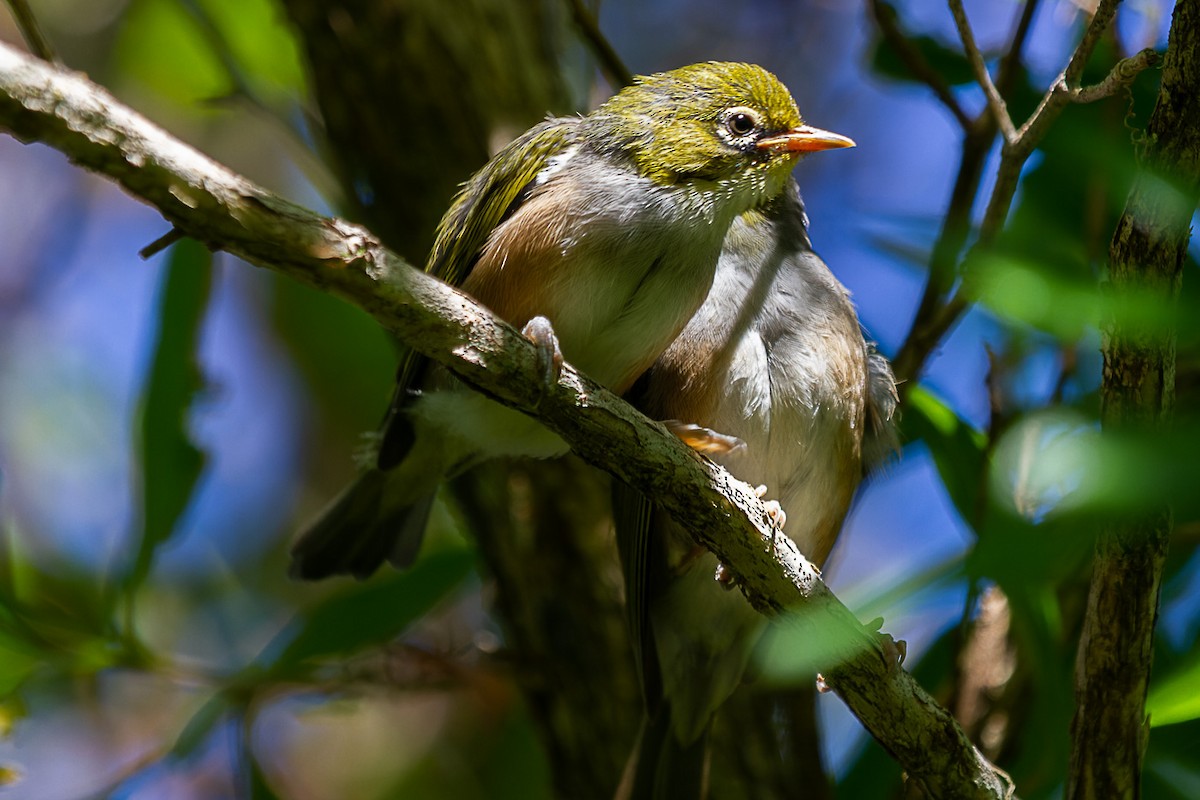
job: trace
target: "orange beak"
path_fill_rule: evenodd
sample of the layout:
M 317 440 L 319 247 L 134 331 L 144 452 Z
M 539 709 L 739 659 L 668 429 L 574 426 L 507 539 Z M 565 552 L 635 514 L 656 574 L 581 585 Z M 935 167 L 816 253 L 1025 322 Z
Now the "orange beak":
M 852 147 L 857 145 L 852 139 L 832 132 L 806 125 L 803 125 L 783 133 L 760 140 L 757 144 L 757 148 L 789 153 L 805 153 Z

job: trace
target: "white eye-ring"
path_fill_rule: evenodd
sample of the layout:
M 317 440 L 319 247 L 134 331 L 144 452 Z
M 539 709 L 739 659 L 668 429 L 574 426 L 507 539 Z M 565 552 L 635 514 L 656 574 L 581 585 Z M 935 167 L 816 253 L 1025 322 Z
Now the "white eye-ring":
M 721 122 L 725 131 L 735 139 L 744 139 L 760 129 L 760 114 L 749 107 L 733 107 L 723 112 Z

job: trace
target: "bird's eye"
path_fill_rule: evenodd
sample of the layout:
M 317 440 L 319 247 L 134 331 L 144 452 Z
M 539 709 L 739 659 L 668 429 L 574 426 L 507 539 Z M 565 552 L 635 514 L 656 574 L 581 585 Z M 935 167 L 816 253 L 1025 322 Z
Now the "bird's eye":
M 724 120 L 724 124 L 729 133 L 738 138 L 744 137 L 754 132 L 759 126 L 758 116 L 753 110 L 746 108 L 734 108 L 727 112 Z

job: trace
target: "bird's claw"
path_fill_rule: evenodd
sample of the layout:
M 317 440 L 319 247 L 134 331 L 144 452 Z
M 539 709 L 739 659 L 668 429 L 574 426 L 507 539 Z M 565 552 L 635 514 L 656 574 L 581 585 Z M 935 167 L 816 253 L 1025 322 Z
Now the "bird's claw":
M 714 578 L 719 586 L 727 591 L 733 589 L 736 585 L 737 577 L 724 563 L 719 563 L 716 569 Z
M 708 456 L 715 456 L 724 455 L 745 448 L 745 442 L 738 437 L 725 435 L 711 429 L 692 423 L 685 423 L 678 420 L 664 420 L 663 424 L 667 427 L 670 432 L 694 450 Z
M 543 387 L 547 391 L 556 384 L 560 376 L 564 360 L 557 337 L 549 320 L 545 317 L 539 315 L 530 319 L 522 329 L 522 334 L 537 347 L 538 364 L 543 380 Z

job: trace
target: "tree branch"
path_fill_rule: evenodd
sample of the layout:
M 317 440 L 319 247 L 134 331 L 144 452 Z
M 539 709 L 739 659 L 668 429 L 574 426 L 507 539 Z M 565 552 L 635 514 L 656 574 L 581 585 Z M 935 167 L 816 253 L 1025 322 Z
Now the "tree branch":
M 26 0 L 7 0 L 15 21 L 25 41 L 32 53 L 46 61 L 57 64 L 61 63 L 49 41 L 45 36 L 31 9 Z
M 984 59 L 977 45 L 963 6 L 962 0 L 948 0 L 950 9 L 956 24 L 964 49 L 965 54 L 979 85 L 983 90 L 991 113 L 1002 135 L 1007 142 L 1012 142 L 1016 137 L 1016 130 L 1003 99 L 992 80 Z
M 927 85 L 937 98 L 951 113 L 964 131 L 969 131 L 974 122 L 961 106 L 942 74 L 933 67 L 900 27 L 895 8 L 882 0 L 870 0 L 870 9 L 881 34 L 913 76 Z
M 1148 124 L 1142 170 L 1134 183 L 1110 245 L 1110 293 L 1115 300 L 1104 321 L 1104 370 L 1101 391 L 1101 420 L 1106 435 L 1142 436 L 1169 432 L 1175 404 L 1176 331 L 1171 310 L 1177 305 L 1190 235 L 1189 225 L 1200 196 L 1200 0 L 1180 0 L 1175 7 L 1157 103 Z M 1144 707 L 1151 665 L 1161 580 L 1173 521 L 1170 509 L 1161 507 L 1113 521 L 1099 537 L 1076 667 L 1076 713 L 1072 723 L 1072 747 L 1066 799 L 1138 798 L 1147 731 Z M 1164 309 L 1163 318 L 1153 325 L 1119 315 L 1120 299 L 1133 296 Z
M 634 76 L 599 28 L 599 24 L 595 16 L 582 0 L 567 0 L 572 16 L 583 38 L 610 84 L 616 88 L 631 84 Z
M 1133 56 L 1120 60 L 1112 69 L 1102 82 L 1091 86 L 1068 90 L 1069 100 L 1078 103 L 1087 103 L 1109 97 L 1128 86 L 1143 70 L 1157 65 L 1159 58 L 1158 53 L 1152 49 L 1144 49 Z
M 382 325 L 421 352 L 444 364 L 469 386 L 537 418 L 568 441 L 580 456 L 652 496 L 739 576 L 742 590 L 755 607 L 805 634 L 830 685 L 913 779 L 935 797 L 994 798 L 1006 796 L 1008 786 L 950 717 L 907 673 L 888 661 L 879 642 L 827 588 L 788 538 L 775 536 L 764 507 L 751 488 L 690 450 L 663 428 L 566 364 L 557 385 L 545 389 L 534 345 L 462 293 L 413 268 L 386 249 L 367 230 L 338 219 L 322 217 L 276 197 L 169 136 L 80 75 L 55 68 L 0 44 L 0 127 L 24 141 L 40 141 L 117 182 L 131 194 L 155 207 L 174 227 L 205 243 L 343 298 L 373 315 Z
M 962 279 L 955 293 L 943 303 L 924 302 L 913 330 L 896 360 L 896 375 L 902 379 L 914 376 L 938 342 L 955 324 L 971 303 L 976 290 L 976 271 L 970 266 L 974 255 L 990 246 L 1002 230 L 1009 214 L 1024 164 L 1040 144 L 1063 109 L 1071 102 L 1083 102 L 1108 96 L 1108 87 L 1115 91 L 1119 82 L 1128 83 L 1143 69 L 1153 65 L 1156 59 L 1143 52 L 1121 62 L 1099 86 L 1080 90 L 1078 83 L 1082 68 L 1114 16 L 1120 0 L 1102 0 L 1064 71 L 1045 93 L 1037 108 L 1025 123 L 1010 137 L 1006 132 L 995 183 L 981 222 L 977 239 L 963 258 L 958 270 Z M 1008 112 L 992 83 L 972 35 L 960 0 L 948 0 L 973 67 L 988 98 L 989 109 L 1002 128 Z
M 938 237 L 930 253 L 928 278 L 909 333 L 892 363 L 902 398 L 916 382 L 930 353 L 963 310 L 956 306 L 948 308 L 945 299 L 959 273 L 959 260 L 971 228 L 972 211 L 985 163 L 998 129 L 991 113 L 986 109 L 966 127 L 958 171 Z M 1002 94 L 1009 90 L 1019 65 L 1038 0 L 1026 0 L 1022 7 L 1005 53 L 1000 62 L 996 84 Z

